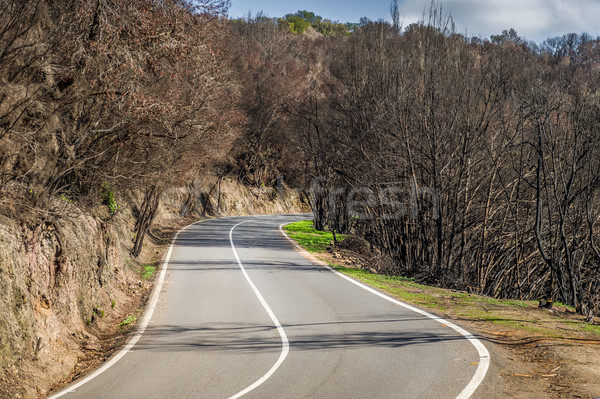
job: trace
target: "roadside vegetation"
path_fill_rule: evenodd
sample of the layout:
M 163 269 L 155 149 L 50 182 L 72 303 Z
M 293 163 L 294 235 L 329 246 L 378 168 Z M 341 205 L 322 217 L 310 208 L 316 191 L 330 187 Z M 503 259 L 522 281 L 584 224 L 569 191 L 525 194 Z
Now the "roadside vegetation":
M 137 320 L 137 316 L 133 315 L 128 315 L 120 324 L 119 322 L 119 327 L 124 327 L 128 326 L 133 323 Z
M 287 234 L 291 236 L 295 240 L 304 248 L 311 253 L 321 253 L 326 251 L 326 249 L 334 243 L 334 236 L 332 232 L 326 231 L 321 231 L 314 229 L 312 220 L 307 220 L 286 225 L 284 228 Z M 343 235 L 337 235 L 336 240 L 342 240 L 346 237 Z
M 149 265 L 145 265 L 142 270 L 141 272 L 141 276 L 143 280 L 149 280 L 153 279 L 156 272 L 157 268 L 156 266 Z
M 501 329 L 505 328 L 540 337 L 559 339 L 586 338 L 593 340 L 600 340 L 600 325 L 586 323 L 583 317 L 577 315 L 574 308 L 560 303 L 554 304 L 552 311 L 539 307 L 539 301 L 529 301 L 494 298 L 416 283 L 415 278 L 379 274 L 368 270 L 368 257 L 365 263 L 357 264 L 355 259 L 365 255 L 356 253 L 352 249 L 348 249 L 341 243 L 337 250 L 333 242 L 333 233 L 314 229 L 312 220 L 307 220 L 284 225 L 284 231 L 302 247 L 336 270 L 382 291 L 400 300 L 458 320 L 487 323 Z

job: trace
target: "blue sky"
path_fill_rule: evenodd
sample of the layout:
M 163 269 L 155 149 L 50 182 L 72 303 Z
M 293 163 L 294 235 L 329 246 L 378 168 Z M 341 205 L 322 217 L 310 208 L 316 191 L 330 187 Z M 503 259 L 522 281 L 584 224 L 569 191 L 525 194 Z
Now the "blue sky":
M 443 5 L 444 10 L 452 15 L 458 32 L 486 38 L 493 34 L 500 33 L 503 29 L 514 28 L 521 35 L 528 39 L 539 42 L 548 37 L 573 32 L 579 33 L 586 32 L 594 36 L 600 35 L 600 0 L 444 0 Z M 304 0 L 300 2 L 283 0 L 233 0 L 229 15 L 234 18 L 245 16 L 250 10 L 254 13 L 263 10 L 267 16 L 276 17 L 302 9 L 312 11 L 326 18 L 343 22 L 357 22 L 363 15 L 374 20 L 380 19 L 390 20 L 390 0 Z M 404 25 L 418 21 L 424 9 L 430 4 L 431 0 L 399 0 L 401 18 L 404 18 Z
M 371 19 L 388 18 L 389 12 L 389 4 L 388 0 L 372 0 L 368 1 L 360 0 L 324 0 L 320 1 L 316 0 L 290 1 L 282 0 L 232 0 L 232 6 L 229 13 L 233 17 L 240 17 L 245 15 L 250 10 L 254 13 L 263 10 L 269 17 L 277 17 L 300 10 L 307 10 L 328 19 L 344 22 L 358 22 L 362 16 L 366 16 Z

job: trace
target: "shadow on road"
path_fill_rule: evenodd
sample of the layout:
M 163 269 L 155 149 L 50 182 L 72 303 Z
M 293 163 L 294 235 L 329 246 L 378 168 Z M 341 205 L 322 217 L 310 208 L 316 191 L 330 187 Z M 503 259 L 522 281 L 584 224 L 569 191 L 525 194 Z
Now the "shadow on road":
M 463 336 L 458 335 L 449 330 L 445 333 L 442 329 L 439 333 L 428 331 L 399 331 L 397 323 L 406 323 L 422 320 L 418 318 L 340 321 L 294 324 L 281 324 L 288 335 L 291 351 L 332 350 L 351 350 L 363 348 L 396 348 L 411 345 L 427 345 L 445 341 L 465 340 Z M 279 352 L 281 348 L 280 338 L 276 334 L 276 328 L 271 325 L 254 324 L 246 325 L 219 323 L 212 323 L 207 326 L 198 327 L 164 326 L 149 328 L 135 350 L 160 351 L 171 352 L 197 350 L 226 352 L 247 353 L 259 351 Z M 384 331 L 389 328 L 395 331 Z M 318 329 L 318 333 L 313 332 Z

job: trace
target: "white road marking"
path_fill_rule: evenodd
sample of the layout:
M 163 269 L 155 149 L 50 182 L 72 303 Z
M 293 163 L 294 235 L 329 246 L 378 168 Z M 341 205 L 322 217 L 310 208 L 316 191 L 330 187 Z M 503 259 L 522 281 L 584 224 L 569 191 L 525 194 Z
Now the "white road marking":
M 139 340 L 146 329 L 158 302 L 158 298 L 162 288 L 170 259 L 175 242 L 178 238 L 179 234 L 191 226 L 202 221 L 191 223 L 176 233 L 172 239 L 171 243 L 162 265 L 161 272 L 154 288 L 146 310 L 137 330 L 134 335 L 129 341 L 125 347 L 112 357 L 98 369 L 91 374 L 63 390 L 47 398 L 48 399 L 55 399 L 72 392 L 98 376 L 107 370 L 115 364 L 126 354 L 133 351 L 132 349 Z
M 477 338 L 465 330 L 443 319 L 416 308 L 385 295 L 336 271 L 302 248 L 283 231 L 283 224 L 278 227 L 281 232 L 292 244 L 296 248 L 307 257 L 341 277 L 358 286 L 395 304 L 401 306 L 444 324 L 458 332 L 471 342 L 478 352 L 480 357 L 480 362 L 473 378 L 456 399 L 467 399 L 471 397 L 483 380 L 489 367 L 490 359 L 487 349 Z M 180 233 L 202 220 L 189 225 L 177 232 L 172 239 L 169 249 L 164 259 L 160 274 L 155 286 L 146 311 L 135 334 L 129 341 L 125 347 L 94 372 L 76 383 L 49 397 L 46 399 L 55 399 L 72 392 L 103 373 L 119 361 L 126 353 L 130 352 L 145 331 L 152 316 L 158 301 L 158 297 L 161 291 L 174 245 Z M 280 323 L 246 272 L 234 246 L 232 236 L 233 230 L 246 221 L 233 226 L 229 235 L 232 249 L 238 263 L 246 279 L 277 328 L 282 342 L 282 351 L 277 361 L 266 374 L 250 386 L 229 398 L 234 399 L 239 398 L 264 383 L 281 365 L 289 352 L 289 341 Z
M 490 360 L 489 352 L 482 342 L 470 333 L 462 328 L 444 319 L 412 306 L 397 300 L 359 282 L 335 270 L 326 263 L 320 260 L 300 246 L 299 244 L 287 235 L 283 229 L 284 223 L 279 226 L 280 233 L 288 239 L 299 252 L 314 262 L 323 266 L 340 277 L 388 301 L 434 320 L 444 325 L 453 329 L 465 337 L 475 348 L 479 355 L 480 361 L 474 375 L 470 381 L 457 397 L 456 399 L 467 399 L 471 397 L 484 379 L 489 368 Z
M 234 399 L 239 398 L 253 390 L 265 382 L 281 365 L 287 356 L 289 349 L 289 342 L 283 328 L 273 312 L 261 294 L 248 275 L 239 257 L 233 242 L 233 232 L 236 227 L 247 222 L 241 222 L 232 227 L 229 234 L 230 241 L 232 250 L 240 268 L 243 274 L 264 308 L 276 327 L 281 339 L 282 347 L 281 353 L 277 361 L 268 372 L 255 382 L 243 390 L 232 396 L 228 399 Z

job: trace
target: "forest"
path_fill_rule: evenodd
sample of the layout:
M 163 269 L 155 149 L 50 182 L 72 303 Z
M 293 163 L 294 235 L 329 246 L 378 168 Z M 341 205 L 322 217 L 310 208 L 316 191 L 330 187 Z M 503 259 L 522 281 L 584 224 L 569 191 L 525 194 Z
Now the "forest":
M 433 2 L 419 23 L 403 26 L 392 1 L 392 22 L 363 20 L 358 23 L 331 22 L 304 10 L 275 19 L 259 15 L 229 20 L 226 0 L 8 0 L 0 2 L 0 214 L 32 224 L 43 219 L 68 217 L 61 206 L 66 200 L 84 207 L 109 199 L 113 190 L 137 188 L 143 193 L 132 254 L 138 254 L 163 192 L 172 187 L 183 186 L 202 173 L 227 174 L 252 187 L 284 185 L 302 190 L 309 200 L 316 228 L 357 236 L 366 241 L 377 255 L 372 266 L 382 273 L 414 277 L 424 283 L 488 295 L 497 298 L 542 299 L 567 303 L 586 315 L 600 311 L 600 40 L 585 34 L 570 34 L 537 44 L 523 39 L 511 28 L 488 39 L 458 34 L 439 4 Z

